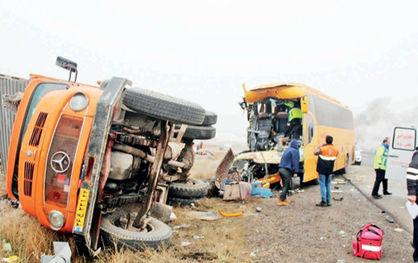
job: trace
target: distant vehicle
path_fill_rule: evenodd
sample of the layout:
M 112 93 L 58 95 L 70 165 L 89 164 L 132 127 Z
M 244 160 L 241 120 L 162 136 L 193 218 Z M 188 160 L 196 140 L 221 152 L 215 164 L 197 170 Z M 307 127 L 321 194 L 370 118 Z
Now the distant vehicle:
M 393 127 L 392 137 L 390 142 L 389 149 L 388 161 L 386 171 L 386 176 L 389 178 L 400 178 L 406 176 L 406 171 L 411 160 L 413 154 L 418 144 L 417 139 L 417 130 L 416 126 L 412 125 L 397 125 Z
M 362 159 L 361 150 L 359 148 L 355 147 L 354 156 L 354 164 L 357 165 L 361 165 Z
M 343 105 L 338 101 L 314 89 L 302 84 L 290 83 L 277 83 L 261 86 L 248 91 L 243 85 L 245 97 L 240 106 L 247 111 L 247 117 L 249 124 L 247 131 L 247 142 L 249 150 L 236 156 L 233 167 L 240 172 L 242 177 L 250 181 L 268 177 L 268 182 L 273 183 L 280 181 L 277 164 L 280 163 L 282 152 L 287 147 L 276 147 L 282 143 L 289 130 L 289 113 L 291 108 L 298 107 L 302 113 L 301 128 L 292 133 L 290 137 L 299 141 L 300 147 L 300 171 L 299 176 L 301 183 L 315 180 L 319 177 L 316 170 L 317 158 L 313 153 L 316 147 L 324 143 L 326 135 L 334 136 L 334 144 L 340 152 L 335 162 L 334 171 L 344 169 L 350 164 L 354 162 L 354 154 L 355 136 L 352 111 L 347 107 Z

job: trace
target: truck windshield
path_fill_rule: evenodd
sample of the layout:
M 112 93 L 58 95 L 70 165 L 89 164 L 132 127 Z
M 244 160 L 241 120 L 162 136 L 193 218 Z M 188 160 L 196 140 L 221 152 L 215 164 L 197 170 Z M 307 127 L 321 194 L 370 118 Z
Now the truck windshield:
M 48 93 L 52 91 L 59 90 L 63 90 L 69 87 L 65 84 L 57 83 L 42 83 L 37 86 L 32 95 L 27 111 L 24 123 L 22 127 L 22 131 L 21 135 L 24 135 L 26 131 L 27 126 L 32 116 L 35 111 L 37 105 L 42 98 L 44 96 Z M 21 140 L 22 138 L 24 136 L 21 136 Z

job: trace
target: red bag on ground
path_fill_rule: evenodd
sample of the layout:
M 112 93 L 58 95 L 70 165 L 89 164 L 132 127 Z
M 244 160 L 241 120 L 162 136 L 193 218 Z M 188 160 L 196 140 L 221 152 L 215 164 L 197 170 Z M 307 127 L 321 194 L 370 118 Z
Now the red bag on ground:
M 369 223 L 363 227 L 357 234 L 353 242 L 353 252 L 355 256 L 367 259 L 376 259 L 380 260 L 382 253 L 382 242 L 384 231 L 377 226 L 371 223 Z

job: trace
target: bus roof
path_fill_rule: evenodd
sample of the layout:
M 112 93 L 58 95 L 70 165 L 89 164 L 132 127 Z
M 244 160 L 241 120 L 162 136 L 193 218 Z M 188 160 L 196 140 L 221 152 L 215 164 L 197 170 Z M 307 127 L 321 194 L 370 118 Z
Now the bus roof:
M 276 97 L 284 99 L 293 99 L 300 98 L 306 95 L 310 94 L 314 94 L 321 97 L 341 105 L 339 101 L 332 98 L 319 91 L 308 86 L 304 84 L 287 82 L 281 83 L 275 83 L 263 85 L 258 86 L 252 89 L 247 91 L 244 83 L 243 87 L 245 96 L 247 102 L 252 103 L 270 97 Z

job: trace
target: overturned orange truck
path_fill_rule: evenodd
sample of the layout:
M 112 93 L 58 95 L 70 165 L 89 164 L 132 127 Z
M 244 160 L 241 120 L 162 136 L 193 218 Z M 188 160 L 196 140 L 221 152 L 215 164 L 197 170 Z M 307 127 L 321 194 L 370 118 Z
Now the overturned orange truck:
M 126 79 L 115 77 L 107 81 L 102 81 L 100 87 L 77 83 L 77 64 L 59 56 L 56 64 L 70 71 L 70 79 L 66 81 L 38 75 L 32 75 L 20 101 L 12 131 L 8 155 L 6 176 L 8 197 L 19 202 L 23 210 L 37 218 L 41 224 L 53 230 L 74 233 L 77 243 L 84 252 L 94 256 L 102 245 L 112 245 L 136 247 L 148 246 L 156 247 L 169 242 L 173 232 L 168 225 L 150 216 L 150 212 L 154 202 L 166 202 L 169 189 L 188 199 L 187 193 L 192 193 L 194 199 L 206 195 L 207 185 L 199 180 L 187 179 L 187 174 L 193 164 L 193 139 L 209 139 L 215 137 L 215 130 L 211 125 L 216 124 L 216 115 L 208 113 L 197 104 L 143 89 L 128 87 L 132 84 Z M 75 80 L 71 80 L 71 73 L 75 73 Z M 175 187 L 168 187 L 170 183 Z
M 304 84 L 292 83 L 274 83 L 256 87 L 250 90 L 243 86 L 244 98 L 240 105 L 246 111 L 249 124 L 247 131 L 247 138 L 248 150 L 237 155 L 233 162 L 232 168 L 238 171 L 242 179 L 248 181 L 260 180 L 271 184 L 281 181 L 278 169 L 282 154 L 286 147 L 285 141 L 291 139 L 297 140 L 299 144 L 300 162 L 300 172 L 298 178 L 292 178 L 294 182 L 290 185 L 294 187 L 303 182 L 307 182 L 319 179 L 316 170 L 317 157 L 313 153 L 316 147 L 324 143 L 326 135 L 334 136 L 334 145 L 338 148 L 340 153 L 335 162 L 334 171 L 343 170 L 354 161 L 354 153 L 355 137 L 353 115 L 350 109 L 329 96 Z M 292 116 L 299 122 L 294 128 L 290 125 L 293 121 Z M 295 108 L 296 114 L 291 111 Z

